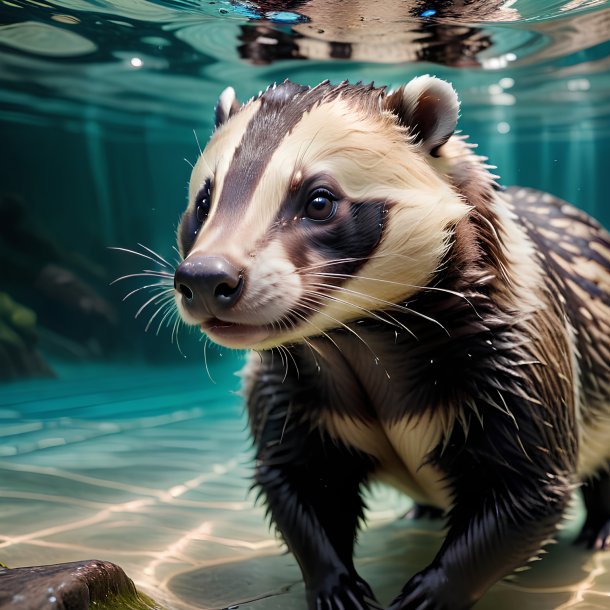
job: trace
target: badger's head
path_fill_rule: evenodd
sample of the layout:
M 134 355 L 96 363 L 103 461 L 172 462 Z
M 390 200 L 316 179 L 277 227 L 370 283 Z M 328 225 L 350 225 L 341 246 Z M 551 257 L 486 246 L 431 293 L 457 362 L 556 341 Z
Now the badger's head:
M 188 204 L 179 228 L 178 243 L 184 259 L 175 272 L 175 296 L 180 313 L 187 323 L 199 326 L 215 342 L 229 347 L 265 349 L 317 336 L 357 319 L 371 316 L 409 298 L 432 280 L 450 244 L 454 226 L 469 210 L 445 176 L 439 151 L 454 132 L 458 115 L 458 98 L 449 83 L 424 75 L 391 93 L 371 86 L 323 83 L 312 89 L 286 81 L 240 107 L 231 88 L 222 93 L 216 109 L 216 130 L 192 171 Z

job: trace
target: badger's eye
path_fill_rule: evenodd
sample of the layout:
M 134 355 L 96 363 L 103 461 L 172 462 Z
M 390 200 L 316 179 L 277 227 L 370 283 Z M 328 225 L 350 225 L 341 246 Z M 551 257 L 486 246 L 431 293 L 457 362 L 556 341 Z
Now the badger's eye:
M 333 194 L 326 189 L 317 189 L 312 192 L 305 207 L 305 217 L 315 221 L 326 221 L 331 219 L 335 214 L 337 206 L 336 200 Z
M 210 209 L 210 180 L 208 179 L 198 194 L 195 201 L 195 213 L 197 221 L 200 226 L 207 219 Z

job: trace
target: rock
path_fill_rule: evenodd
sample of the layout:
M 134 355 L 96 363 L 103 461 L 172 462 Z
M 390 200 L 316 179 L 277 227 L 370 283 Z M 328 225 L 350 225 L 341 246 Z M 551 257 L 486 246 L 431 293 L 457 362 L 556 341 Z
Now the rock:
M 53 372 L 36 349 L 38 338 L 36 327 L 36 314 L 31 310 L 15 302 L 8 294 L 0 292 L 0 380 L 9 380 L 24 377 L 53 376 Z
M 107 354 L 118 341 L 117 316 L 114 307 L 91 286 L 71 271 L 60 265 L 50 263 L 42 267 L 34 283 L 38 300 L 45 305 L 39 312 L 39 320 L 41 325 L 68 340 L 75 341 L 87 352 L 89 357 L 99 357 Z
M 120 347 L 120 335 L 116 311 L 104 294 L 109 287 L 105 269 L 62 244 L 35 216 L 26 202 L 16 196 L 4 195 L 0 197 L 0 284 L 3 290 L 35 312 L 38 325 L 50 331 L 52 337 L 58 336 L 59 355 L 67 351 L 72 357 L 81 359 L 81 355 L 87 358 L 105 356 Z M 21 360 L 20 352 L 11 352 L 8 337 L 0 345 L 0 352 L 8 352 L 11 359 Z M 52 348 L 57 344 L 45 345 L 46 335 L 41 338 L 45 349 Z M 2 378 L 14 378 L 14 372 Z M 71 344 L 77 344 L 73 350 Z
M 136 590 L 135 586 L 120 567 L 109 562 L 93 560 L 44 566 L 24 567 L 10 569 L 0 568 L 0 610 L 85 610 L 92 608 L 99 610 L 115 608 L 134 610 L 145 610 L 160 609 L 160 606 Z

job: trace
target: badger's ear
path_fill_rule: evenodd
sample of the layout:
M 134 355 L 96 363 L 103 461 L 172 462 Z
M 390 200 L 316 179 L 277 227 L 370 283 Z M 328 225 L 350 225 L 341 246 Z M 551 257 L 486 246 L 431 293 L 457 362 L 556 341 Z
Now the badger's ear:
M 437 78 L 426 75 L 415 78 L 403 86 L 387 95 L 383 103 L 383 107 L 397 115 L 400 124 L 409 128 L 416 141 L 420 143 L 425 152 L 435 156 L 437 149 L 445 143 L 451 136 L 456 128 L 459 111 L 459 103 L 456 92 L 449 83 Z
M 215 127 L 218 127 L 223 124 L 234 114 L 239 110 L 240 105 L 236 98 L 235 90 L 231 87 L 227 87 L 221 94 L 218 100 L 215 110 Z

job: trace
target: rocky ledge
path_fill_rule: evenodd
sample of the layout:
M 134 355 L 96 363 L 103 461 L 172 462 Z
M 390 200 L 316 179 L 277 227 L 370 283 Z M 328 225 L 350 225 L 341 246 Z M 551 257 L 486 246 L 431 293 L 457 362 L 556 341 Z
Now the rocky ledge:
M 136 590 L 135 586 L 120 567 L 109 562 L 94 560 L 42 566 L 15 568 L 11 569 L 0 567 L 0 610 L 88 610 L 94 608 L 98 610 L 159 610 L 160 606 Z

